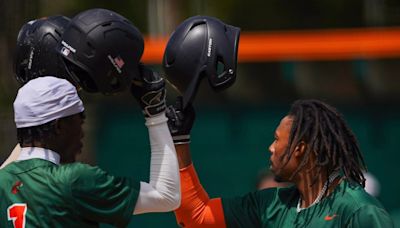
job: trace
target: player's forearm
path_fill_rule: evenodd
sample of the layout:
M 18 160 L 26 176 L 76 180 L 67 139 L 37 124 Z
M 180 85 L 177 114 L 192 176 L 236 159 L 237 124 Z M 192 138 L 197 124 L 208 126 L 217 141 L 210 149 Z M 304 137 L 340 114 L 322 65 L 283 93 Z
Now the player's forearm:
M 219 198 L 210 199 L 208 195 L 200 183 L 197 174 L 192 164 L 180 170 L 181 184 L 182 200 L 181 205 L 175 212 L 177 222 L 187 228 L 203 227 L 210 228 L 221 228 L 226 227 L 224 217 L 221 199 Z
M 167 119 L 164 114 L 158 116 L 146 119 L 146 126 L 148 127 L 150 140 L 151 152 L 150 177 L 149 183 L 141 182 L 141 186 L 138 201 L 135 207 L 134 214 L 137 214 L 149 212 L 162 212 L 171 211 L 177 208 L 180 204 L 180 190 L 179 169 L 175 149 L 173 143 L 167 124 Z
M 3 163 L 0 167 L 0 169 L 4 168 L 5 166 L 14 161 L 18 159 L 21 149 L 21 148 L 19 144 L 17 144 L 14 149 L 11 153 L 10 155 Z
M 192 161 L 190 153 L 189 143 L 185 144 L 175 144 L 176 153 L 177 153 L 179 167 L 180 169 L 185 168 L 192 164 Z

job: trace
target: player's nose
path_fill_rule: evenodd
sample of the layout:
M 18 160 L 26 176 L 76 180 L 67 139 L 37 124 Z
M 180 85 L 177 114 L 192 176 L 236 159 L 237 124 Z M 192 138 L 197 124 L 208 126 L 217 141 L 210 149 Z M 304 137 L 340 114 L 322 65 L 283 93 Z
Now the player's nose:
M 271 153 L 275 152 L 274 151 L 273 142 L 268 148 L 267 150 Z

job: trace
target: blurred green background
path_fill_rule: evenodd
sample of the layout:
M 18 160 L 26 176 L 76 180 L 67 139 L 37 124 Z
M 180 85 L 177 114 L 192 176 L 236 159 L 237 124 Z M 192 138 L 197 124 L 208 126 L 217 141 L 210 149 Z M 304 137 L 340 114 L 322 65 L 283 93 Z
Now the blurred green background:
M 400 138 L 400 59 L 360 59 L 351 60 L 319 61 L 287 61 L 238 64 L 237 82 L 226 91 L 216 93 L 209 88 L 207 82 L 203 81 L 196 99 L 197 118 L 192 134 L 192 150 L 193 158 L 201 180 L 211 197 L 240 195 L 255 190 L 256 176 L 260 169 L 268 166 L 269 157 L 268 146 L 272 142 L 274 129 L 285 114 L 294 100 L 301 98 L 318 98 L 334 105 L 342 112 L 359 139 L 369 170 L 380 181 L 380 193 L 378 197 L 388 210 L 394 214 L 400 214 L 400 185 L 397 168 L 400 161 L 398 142 Z M 0 0 L 0 162 L 5 159 L 16 143 L 12 105 L 18 86 L 13 76 L 12 63 L 15 41 L 19 28 L 29 20 L 50 15 L 61 14 L 71 17 L 83 10 L 98 7 L 114 10 L 128 18 L 146 35 L 169 35 L 178 24 L 188 17 L 200 14 L 218 17 L 226 23 L 241 27 L 243 32 L 262 31 L 400 26 L 400 2 L 393 0 L 342 0 L 328 1 L 250 0 L 246 1 L 232 0 L 207 1 L 159 0 L 138 1 L 72 0 L 16 0 L 12 1 Z M 85 149 L 79 160 L 101 167 L 113 174 L 133 177 L 139 180 L 148 180 L 149 160 L 149 145 L 144 120 L 135 102 L 128 93 L 110 97 L 82 92 L 88 116 L 85 126 Z M 134 216 L 129 227 L 177 227 L 173 213 Z M 168 100 L 171 105 L 177 94 L 169 87 Z M 151 66 L 162 72 L 160 64 Z

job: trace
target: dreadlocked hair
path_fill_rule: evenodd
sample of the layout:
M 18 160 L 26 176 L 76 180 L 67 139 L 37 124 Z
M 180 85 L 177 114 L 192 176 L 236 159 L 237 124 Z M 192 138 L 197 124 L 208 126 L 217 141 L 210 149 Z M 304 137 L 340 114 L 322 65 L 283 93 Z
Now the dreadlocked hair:
M 362 171 L 367 169 L 355 135 L 347 125 L 342 115 L 333 107 L 319 100 L 298 100 L 293 103 L 288 115 L 293 118 L 292 126 L 289 138 L 288 147 L 282 157 L 287 157 L 289 161 L 295 147 L 302 142 L 306 144 L 304 155 L 300 164 L 290 177 L 292 178 L 304 167 L 309 159 L 311 154 L 315 155 L 316 161 L 313 168 L 317 168 L 317 172 L 321 174 L 321 170 L 326 170 L 327 179 L 332 172 L 342 172 L 345 177 L 352 182 L 357 183 L 365 187 L 365 179 Z M 315 175 L 312 184 L 316 182 L 318 175 Z
M 55 135 L 55 126 L 56 120 L 40 125 L 31 127 L 19 128 L 17 130 L 17 139 L 20 145 L 34 146 L 34 142 L 42 142 L 47 139 Z

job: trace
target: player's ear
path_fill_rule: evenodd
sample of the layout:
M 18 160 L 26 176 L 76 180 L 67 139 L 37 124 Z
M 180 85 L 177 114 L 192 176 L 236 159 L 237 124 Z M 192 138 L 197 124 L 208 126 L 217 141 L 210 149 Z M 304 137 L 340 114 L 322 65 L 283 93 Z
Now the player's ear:
M 303 156 L 306 149 L 307 144 L 303 141 L 300 141 L 297 145 L 294 150 L 294 156 L 297 157 L 301 157 Z

